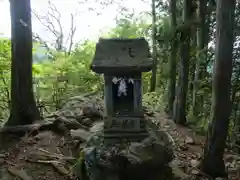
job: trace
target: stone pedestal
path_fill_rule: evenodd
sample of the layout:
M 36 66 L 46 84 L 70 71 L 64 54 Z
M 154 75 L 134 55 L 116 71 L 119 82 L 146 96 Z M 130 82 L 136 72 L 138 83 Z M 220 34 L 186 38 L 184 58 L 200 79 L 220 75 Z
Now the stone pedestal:
M 92 146 L 88 147 L 84 150 L 86 164 L 88 173 L 92 176 L 91 180 L 98 180 L 98 177 L 101 177 L 101 180 L 115 179 L 122 180 L 134 179 L 143 180 L 147 179 L 152 180 L 157 178 L 155 177 L 161 177 L 160 179 L 166 180 L 170 179 L 169 176 L 171 176 L 171 168 L 167 166 L 169 162 L 171 162 L 174 157 L 172 146 L 169 139 L 167 135 L 162 131 L 159 139 L 157 134 L 153 134 L 149 132 L 148 136 L 142 141 L 137 142 L 133 142 L 126 144 L 119 144 L 117 143 L 113 146 L 105 146 L 105 143 L 100 143 L 102 142 L 98 137 L 104 137 L 97 134 L 95 140 L 93 141 L 96 146 Z M 98 143 L 97 144 L 96 139 L 98 139 Z
M 107 144 L 111 144 L 125 142 L 136 142 L 141 141 L 147 137 L 149 135 L 146 128 L 146 123 L 144 117 L 111 117 L 113 118 L 108 118 L 105 120 L 104 129 L 104 142 Z

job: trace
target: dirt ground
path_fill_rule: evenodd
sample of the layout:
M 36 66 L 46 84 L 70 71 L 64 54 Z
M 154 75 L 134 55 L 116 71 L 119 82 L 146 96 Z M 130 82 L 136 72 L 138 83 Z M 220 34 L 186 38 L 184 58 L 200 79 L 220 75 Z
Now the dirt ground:
M 203 146 L 205 141 L 205 137 L 196 133 L 191 129 L 186 127 L 180 126 L 175 124 L 172 120 L 168 119 L 166 115 L 163 114 L 159 116 L 159 126 L 166 131 L 169 132 L 174 139 L 175 143 L 175 149 L 176 157 L 173 164 L 175 164 L 174 168 L 179 173 L 181 177 L 186 177 L 183 179 L 212 179 L 204 174 L 197 168 L 201 159 L 203 151 Z M 228 179 L 233 180 L 240 180 L 240 155 L 236 153 L 226 149 L 224 157 L 226 167 L 229 175 Z
M 73 172 L 74 165 L 76 162 L 77 153 L 76 150 L 76 145 L 73 140 L 69 137 L 62 137 L 52 132 L 48 131 L 46 132 L 42 132 L 35 136 L 31 137 L 26 136 L 21 139 L 20 142 L 13 141 L 10 143 L 6 143 L 4 147 L 0 152 L 0 162 L 1 170 L 0 179 L 3 180 L 72 180 L 77 179 Z

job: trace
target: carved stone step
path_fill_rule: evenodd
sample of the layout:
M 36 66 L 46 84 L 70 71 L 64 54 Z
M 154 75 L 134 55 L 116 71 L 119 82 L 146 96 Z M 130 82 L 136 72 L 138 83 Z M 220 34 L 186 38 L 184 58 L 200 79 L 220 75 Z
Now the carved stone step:
M 104 129 L 104 133 L 137 133 L 146 132 L 146 129 L 145 128 L 135 129 L 126 129 L 116 128 L 113 128 L 109 129 Z
M 134 135 L 128 136 L 130 135 L 126 136 L 118 137 L 110 135 L 106 136 L 104 136 L 104 144 L 109 145 L 113 145 L 117 143 L 123 143 L 121 142 L 126 140 L 132 142 L 140 142 L 144 140 L 148 135 L 149 134 L 143 134 L 143 132 L 140 136 L 138 135 L 132 136 Z
M 119 139 L 124 138 L 139 137 L 147 137 L 149 135 L 146 131 L 146 133 L 142 132 L 144 133 L 138 133 L 140 132 L 136 133 L 132 133 L 128 132 L 130 133 L 116 133 L 112 134 L 108 133 L 104 133 L 104 138 L 114 138 L 118 139 L 121 138 Z
M 126 129 L 135 129 L 140 130 L 141 128 L 145 128 L 145 123 L 146 125 L 145 119 L 141 118 L 131 117 L 112 117 L 108 119 L 105 119 L 105 123 L 104 128 L 107 129 L 117 128 L 121 129 L 119 128 Z

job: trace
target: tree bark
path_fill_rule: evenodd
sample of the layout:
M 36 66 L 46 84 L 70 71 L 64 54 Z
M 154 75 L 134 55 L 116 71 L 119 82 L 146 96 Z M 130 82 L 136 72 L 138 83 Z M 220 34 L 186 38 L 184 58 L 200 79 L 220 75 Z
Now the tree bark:
M 216 23 L 216 39 L 215 60 L 213 76 L 213 84 L 212 115 L 213 113 L 212 121 L 209 126 L 208 131 L 207 137 L 204 149 L 204 155 L 201 166 L 201 170 L 205 173 L 208 174 L 214 178 L 218 177 L 225 176 L 225 167 L 223 159 L 224 150 L 228 131 L 229 122 L 229 118 L 231 110 L 230 91 L 231 84 L 232 64 L 232 57 L 233 45 L 234 35 L 233 37 L 234 29 L 234 15 L 236 0 L 217 0 Z
M 238 134 L 240 133 L 240 129 L 239 112 L 238 114 L 239 108 L 239 101 L 237 95 L 240 89 L 240 66 L 238 64 L 238 59 L 235 58 L 233 65 L 233 72 L 232 77 L 233 75 L 232 86 L 231 102 L 232 108 L 232 119 L 234 128 L 233 129 L 233 133 L 234 139 L 236 144 L 239 145 L 240 139 Z
M 188 84 L 189 82 L 189 88 L 188 88 L 189 93 L 188 98 L 191 99 L 193 98 L 193 94 L 194 82 L 195 74 L 196 64 L 197 62 L 196 55 L 193 55 L 190 57 L 191 61 L 189 64 L 189 79 L 190 77 Z M 194 29 L 192 29 L 191 47 L 191 50 L 195 52 L 197 49 L 197 37 L 196 30 Z M 190 102 L 187 102 L 187 111 L 191 111 L 192 105 L 192 101 L 188 101 Z
M 205 61 L 206 58 L 205 53 L 206 55 L 205 49 L 204 49 L 208 42 L 205 43 L 205 39 L 206 33 L 205 34 L 206 28 L 205 29 L 206 19 L 206 5 L 207 1 L 205 0 L 201 0 L 200 2 L 199 11 L 200 25 L 197 29 L 197 55 L 196 68 L 194 81 L 193 92 L 193 114 L 196 118 L 199 114 L 199 107 L 202 107 L 202 103 L 201 105 L 199 101 L 199 97 L 197 100 L 197 91 L 198 93 L 200 83 L 198 82 L 204 77 L 199 77 L 201 69 L 202 62 Z
M 177 41 L 176 37 L 172 39 L 171 44 L 171 53 L 169 61 L 169 74 L 168 91 L 168 103 L 166 109 L 166 111 L 171 118 L 173 115 L 173 104 L 175 96 L 176 78 L 176 65 L 177 47 Z M 176 28 L 176 0 L 171 0 L 170 3 L 171 22 L 171 27 L 173 32 L 175 32 Z
M 176 97 L 174 104 L 174 114 L 173 118 L 176 123 L 184 125 L 186 122 L 186 100 L 188 88 L 188 79 L 189 69 L 190 49 L 191 28 L 190 27 L 181 32 L 180 41 L 181 42 L 180 47 L 180 53 L 181 53 L 179 69 L 179 77 L 177 90 Z M 192 0 L 184 0 L 183 17 L 184 22 L 187 22 L 191 18 L 192 12 L 191 13 Z
M 5 126 L 20 125 L 31 124 L 35 120 L 40 120 L 40 114 L 37 108 L 35 103 L 32 85 L 32 34 L 31 15 L 31 11 L 30 0 L 10 0 L 11 21 L 12 51 L 11 77 L 11 110 L 9 119 L 6 123 Z
M 154 92 L 156 88 L 156 82 L 157 66 L 157 54 L 156 50 L 157 52 L 156 45 L 156 9 L 155 0 L 152 0 L 152 46 L 153 50 L 152 54 L 153 58 L 153 66 L 151 79 L 150 88 L 150 92 Z

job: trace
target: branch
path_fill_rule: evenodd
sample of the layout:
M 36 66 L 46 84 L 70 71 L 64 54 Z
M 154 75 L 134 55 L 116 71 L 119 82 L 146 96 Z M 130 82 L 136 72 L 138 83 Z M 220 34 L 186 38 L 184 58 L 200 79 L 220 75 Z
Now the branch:
M 57 9 L 54 4 L 52 4 L 49 0 L 48 2 L 49 6 L 49 10 L 46 16 L 40 16 L 37 12 L 33 10 L 32 12 L 33 14 L 38 20 L 46 29 L 48 31 L 54 35 L 56 39 L 55 42 L 56 50 L 62 50 L 63 46 L 63 30 L 60 19 L 61 19 L 61 15 L 59 11 Z M 40 40 L 42 41 L 40 42 L 44 42 L 40 37 L 39 35 L 35 37 Z M 49 48 L 45 41 L 45 46 Z M 54 23 L 55 21 L 57 24 L 57 28 Z
M 56 36 L 57 36 L 57 34 L 53 24 L 49 19 L 47 16 L 40 16 L 39 13 L 38 15 L 36 11 L 32 10 L 33 15 L 37 18 L 37 19 L 45 28 Z M 47 21 L 47 24 L 44 23 L 44 21 Z
M 51 12 L 48 12 L 48 23 L 52 26 L 52 30 L 53 28 L 56 34 L 56 47 L 57 45 L 56 49 L 58 50 L 62 50 L 63 46 L 63 30 L 62 25 L 60 19 L 61 19 L 61 15 L 59 11 L 57 9 L 55 5 L 51 3 L 51 1 L 49 0 L 48 2 Z M 57 31 L 54 27 L 53 22 L 56 21 L 58 25 L 59 31 Z M 51 21 L 50 19 L 51 17 Z
M 44 46 L 48 49 L 46 50 L 50 51 L 50 48 L 46 42 L 40 38 L 40 37 L 37 33 L 33 33 L 33 37 L 34 39 L 39 41 L 40 43 L 44 44 Z
M 178 33 L 184 32 L 185 31 L 190 28 L 195 27 L 195 28 L 199 26 L 201 21 L 200 22 L 200 18 L 194 18 L 186 22 L 182 22 L 181 24 L 177 26 L 176 30 L 171 30 L 170 34 L 169 32 L 170 35 L 166 37 L 163 37 L 159 35 L 158 37 L 157 35 L 157 40 L 160 42 L 167 41 L 171 41 L 175 38 L 177 37 Z
M 38 20 L 46 29 L 48 31 L 55 36 L 53 45 L 57 51 L 62 51 L 64 50 L 66 54 L 70 54 L 74 43 L 73 39 L 76 31 L 76 27 L 74 24 L 74 16 L 75 15 L 71 14 L 70 27 L 69 33 L 68 35 L 65 46 L 66 48 L 64 48 L 64 41 L 63 43 L 64 38 L 63 27 L 61 23 L 61 15 L 60 11 L 58 11 L 57 7 L 49 0 L 48 1 L 48 5 L 49 9 L 47 13 L 47 15 L 41 16 L 36 12 L 33 10 L 32 12 L 33 14 Z M 38 34 L 35 34 L 35 38 L 37 39 L 44 44 L 47 49 L 50 50 L 50 48 L 47 44 L 47 43 L 42 40 Z M 67 48 L 66 43 L 67 44 L 69 44 Z
M 72 48 L 73 44 L 73 40 L 76 30 L 76 26 L 74 26 L 74 17 L 72 13 L 71 14 L 71 25 L 70 32 L 68 38 L 69 40 L 70 38 L 70 42 L 68 50 L 68 55 L 70 55 Z

